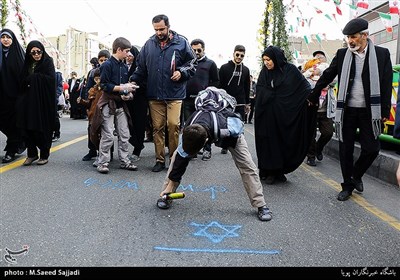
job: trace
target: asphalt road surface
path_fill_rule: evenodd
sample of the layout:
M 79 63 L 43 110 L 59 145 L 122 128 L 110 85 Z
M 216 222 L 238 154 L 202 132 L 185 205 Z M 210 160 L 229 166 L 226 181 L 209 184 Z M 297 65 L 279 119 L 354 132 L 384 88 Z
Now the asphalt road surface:
M 170 210 L 158 210 L 156 203 L 167 170 L 155 174 L 151 169 L 155 163 L 153 143 L 146 143 L 136 172 L 119 169 L 117 149 L 108 174 L 99 174 L 90 162 L 80 160 L 87 152 L 87 120 L 71 120 L 66 114 L 61 120 L 61 139 L 53 145 L 48 165 L 22 166 L 26 153 L 10 164 L 0 164 L 0 267 L 3 275 L 8 271 L 26 276 L 41 273 L 53 273 L 55 268 L 62 267 L 71 270 L 87 267 L 120 268 L 164 268 L 168 267 L 195 268 L 278 268 L 284 273 L 290 267 L 335 268 L 332 273 L 342 278 L 349 274 L 371 275 L 376 271 L 388 279 L 393 278 L 400 265 L 400 191 L 398 187 L 368 176 L 364 178 L 364 193 L 355 193 L 349 201 L 341 202 L 335 199 L 340 189 L 341 175 L 338 160 L 326 157 L 314 167 L 303 164 L 295 171 L 287 175 L 289 182 L 264 186 L 266 201 L 273 213 L 273 219 L 267 223 L 259 221 L 243 188 L 240 177 L 229 152 L 225 155 L 220 153 L 220 148 L 213 146 L 212 159 L 206 163 L 199 158 L 191 162 L 179 188 L 187 195 L 184 199 L 175 200 Z M 245 136 L 256 163 L 253 127 L 246 123 Z M 1 135 L 1 151 L 4 147 L 4 135 Z

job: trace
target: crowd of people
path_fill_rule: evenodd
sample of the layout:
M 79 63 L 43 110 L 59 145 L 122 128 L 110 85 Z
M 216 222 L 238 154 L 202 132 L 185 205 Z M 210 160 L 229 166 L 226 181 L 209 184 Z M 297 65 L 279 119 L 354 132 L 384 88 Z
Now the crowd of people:
M 66 83 L 42 44 L 36 40 L 29 42 L 25 52 L 11 29 L 0 30 L 1 43 L 0 70 L 1 102 L 0 129 L 7 139 L 2 163 L 10 163 L 27 148 L 27 157 L 23 165 L 27 166 L 36 161 L 39 166 L 48 163 L 52 143 L 60 138 L 59 106 L 63 103 L 59 98 L 69 100 L 71 119 L 88 119 L 88 152 L 81 160 L 86 161 L 92 160 L 99 173 L 108 173 L 114 150 L 114 140 L 116 136 L 120 168 L 136 172 L 145 140 L 154 142 L 155 163 L 151 171 L 160 172 L 166 168 L 169 154 L 169 167 L 157 204 L 160 209 L 169 209 L 172 201 L 167 196 L 176 191 L 191 160 L 201 154 L 204 161 L 211 160 L 211 145 L 220 146 L 222 155 L 230 152 L 241 177 L 252 206 L 257 208 L 257 216 L 262 221 L 272 220 L 272 214 L 264 199 L 262 183 L 271 184 L 288 181 L 286 175 L 296 170 L 304 161 L 311 166 L 323 160 L 323 150 L 335 132 L 339 141 L 340 164 L 343 178 L 342 189 L 337 198 L 341 201 L 347 200 L 354 190 L 364 192 L 362 177 L 380 152 L 379 136 L 382 124 L 389 116 L 392 81 L 392 67 L 388 50 L 374 45 L 369 38 L 368 22 L 360 18 L 350 20 L 342 31 L 347 39 L 347 47 L 339 49 L 329 65 L 323 51 L 317 49 L 311 58 L 300 69 L 287 60 L 287 54 L 278 46 L 269 46 L 261 54 L 263 66 L 256 80 L 243 62 L 246 51 L 245 46 L 238 44 L 233 49 L 232 59 L 218 69 L 216 63 L 205 55 L 205 42 L 199 38 L 188 42 L 186 37 L 171 29 L 168 17 L 160 13 L 151 20 L 155 32 L 138 51 L 125 37 L 117 37 L 112 44 L 112 53 L 103 49 L 91 60 L 92 68 L 84 79 L 79 79 L 74 70 Z M 257 164 L 253 161 L 244 136 L 244 123 L 254 123 Z M 357 129 L 360 135 L 361 153 L 359 158 L 352 162 Z M 333 86 L 337 82 L 338 92 L 334 95 Z M 130 144 L 134 151 L 129 154 Z

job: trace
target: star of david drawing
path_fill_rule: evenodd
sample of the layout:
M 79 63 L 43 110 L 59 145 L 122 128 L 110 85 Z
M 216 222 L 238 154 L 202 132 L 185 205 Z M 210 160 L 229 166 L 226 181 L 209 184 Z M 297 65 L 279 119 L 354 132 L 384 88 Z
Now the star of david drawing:
M 218 221 L 213 221 L 208 224 L 199 224 L 192 222 L 190 225 L 194 226 L 198 228 L 198 231 L 194 233 L 194 236 L 202 236 L 207 238 L 214 243 L 218 243 L 224 240 L 225 238 L 230 237 L 237 237 L 240 235 L 235 231 L 241 228 L 241 226 L 239 225 L 223 225 L 217 222 Z

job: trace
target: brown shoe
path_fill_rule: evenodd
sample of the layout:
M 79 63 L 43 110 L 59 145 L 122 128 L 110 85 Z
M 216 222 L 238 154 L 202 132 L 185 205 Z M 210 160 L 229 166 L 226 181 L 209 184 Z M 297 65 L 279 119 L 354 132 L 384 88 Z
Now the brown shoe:
M 48 163 L 48 159 L 39 159 L 39 162 L 38 160 L 37 165 L 44 165 Z
M 38 159 L 37 155 L 36 157 L 30 158 L 31 157 L 26 158 L 26 159 L 23 164 L 24 166 L 28 166 L 32 164 L 34 161 L 38 160 Z

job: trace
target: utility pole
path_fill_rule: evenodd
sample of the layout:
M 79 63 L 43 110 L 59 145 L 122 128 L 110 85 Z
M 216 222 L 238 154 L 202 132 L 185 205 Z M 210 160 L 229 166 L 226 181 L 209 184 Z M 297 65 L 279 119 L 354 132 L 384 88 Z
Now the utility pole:
M 396 46 L 397 44 L 396 53 L 396 59 L 395 63 L 398 64 L 400 64 L 400 15 L 399 18 L 397 28 L 398 29 L 397 32 L 397 41 Z

